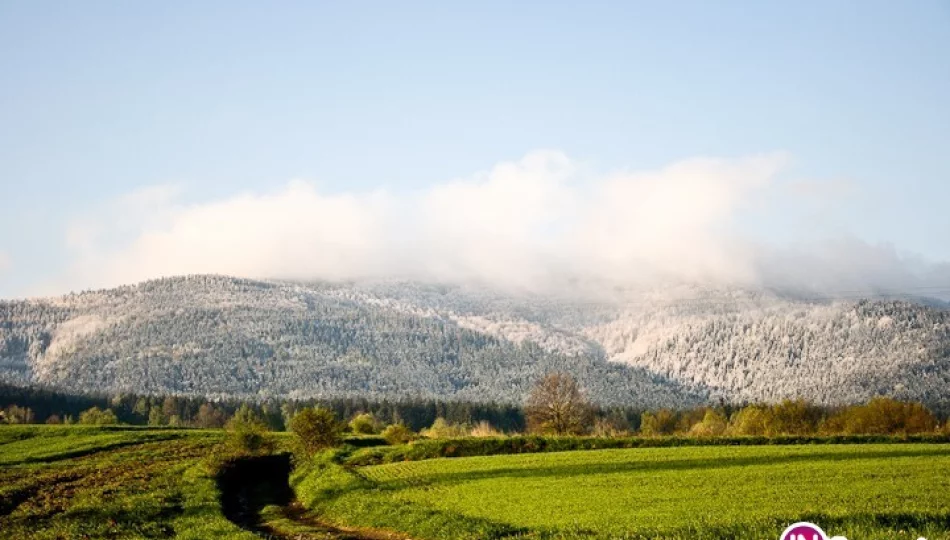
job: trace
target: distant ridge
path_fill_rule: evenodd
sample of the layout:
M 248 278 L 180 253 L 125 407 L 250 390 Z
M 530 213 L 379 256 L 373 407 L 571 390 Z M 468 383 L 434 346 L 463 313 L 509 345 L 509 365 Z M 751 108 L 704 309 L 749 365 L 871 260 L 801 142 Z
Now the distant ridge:
M 0 379 L 17 384 L 41 383 L 72 391 L 114 391 L 244 396 L 329 397 L 356 395 L 378 398 L 423 397 L 519 402 L 538 376 L 555 369 L 574 373 L 598 403 L 674 407 L 712 401 L 743 402 L 802 397 L 824 404 L 850 403 L 881 395 L 922 401 L 933 407 L 946 410 L 950 391 L 950 314 L 942 301 L 930 299 L 804 299 L 762 291 L 683 287 L 609 296 L 510 294 L 482 288 L 401 281 L 350 283 L 260 281 L 219 276 L 185 276 L 51 298 L 0 302 Z

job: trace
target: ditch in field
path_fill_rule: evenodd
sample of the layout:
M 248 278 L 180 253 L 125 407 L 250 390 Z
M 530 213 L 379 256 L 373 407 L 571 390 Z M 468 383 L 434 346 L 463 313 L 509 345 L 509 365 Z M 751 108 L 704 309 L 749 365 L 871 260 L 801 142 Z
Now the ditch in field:
M 265 456 L 240 458 L 229 462 L 222 467 L 217 476 L 217 481 L 222 511 L 226 518 L 243 528 L 258 533 L 270 534 L 261 517 L 262 510 L 269 505 L 286 506 L 295 500 L 294 493 L 289 483 L 289 477 L 292 470 L 291 456 L 287 453 Z
M 406 537 L 383 531 L 342 529 L 320 521 L 298 502 L 289 481 L 293 466 L 290 453 L 266 456 L 246 457 L 234 460 L 224 465 L 217 475 L 217 482 L 222 510 L 225 517 L 235 524 L 264 538 L 306 540 L 388 540 Z

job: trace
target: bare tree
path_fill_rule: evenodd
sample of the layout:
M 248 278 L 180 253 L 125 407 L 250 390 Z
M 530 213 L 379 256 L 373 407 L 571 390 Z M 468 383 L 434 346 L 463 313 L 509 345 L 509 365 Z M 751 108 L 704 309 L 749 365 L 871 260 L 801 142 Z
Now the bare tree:
M 538 433 L 550 433 L 558 435 L 579 434 L 586 432 L 592 416 L 592 407 L 574 378 L 564 373 L 552 373 L 547 375 L 537 383 L 526 403 L 525 412 L 529 430 Z

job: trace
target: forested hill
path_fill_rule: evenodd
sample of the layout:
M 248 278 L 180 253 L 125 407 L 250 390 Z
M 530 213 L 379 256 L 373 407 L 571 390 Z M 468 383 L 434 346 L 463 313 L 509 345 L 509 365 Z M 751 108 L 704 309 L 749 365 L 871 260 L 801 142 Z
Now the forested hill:
M 404 282 L 346 284 L 266 282 L 215 276 L 189 276 L 49 299 L 0 302 L 0 379 L 17 384 L 40 383 L 74 391 L 114 391 L 242 396 L 322 397 L 361 396 L 376 398 L 419 397 L 518 402 L 539 376 L 554 369 L 574 373 L 597 402 L 655 407 L 687 406 L 710 400 L 749 401 L 802 397 L 826 404 L 862 401 L 879 394 L 919 400 L 945 410 L 950 392 L 950 311 L 920 303 L 885 301 L 806 301 L 765 292 L 690 288 L 676 288 L 641 294 L 618 293 L 610 296 L 505 294 L 477 288 Z

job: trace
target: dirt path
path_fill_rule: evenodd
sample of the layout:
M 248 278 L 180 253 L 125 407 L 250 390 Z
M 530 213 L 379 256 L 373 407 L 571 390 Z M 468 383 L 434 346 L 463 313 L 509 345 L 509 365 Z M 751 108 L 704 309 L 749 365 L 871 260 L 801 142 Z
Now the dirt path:
M 339 527 L 322 521 L 311 513 L 298 502 L 293 502 L 280 508 L 280 519 L 266 521 L 262 526 L 266 530 L 265 535 L 275 538 L 297 540 L 412 540 L 407 536 L 402 534 L 389 531 L 361 528 Z

